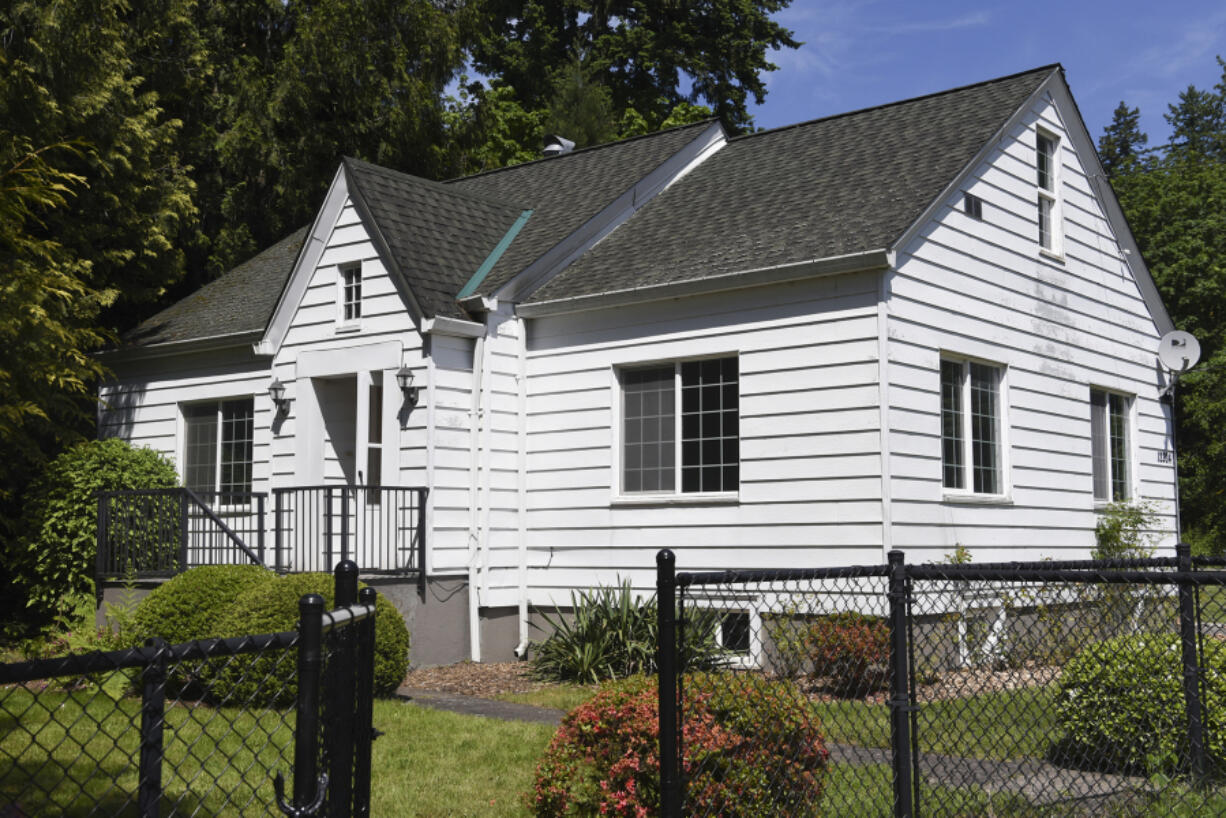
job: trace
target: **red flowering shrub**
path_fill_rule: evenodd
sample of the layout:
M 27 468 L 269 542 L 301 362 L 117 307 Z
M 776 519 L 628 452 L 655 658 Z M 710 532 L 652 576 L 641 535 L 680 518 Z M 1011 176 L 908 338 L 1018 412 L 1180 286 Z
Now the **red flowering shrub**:
M 687 676 L 683 681 L 685 701 L 682 771 L 690 809 L 697 813 L 726 816 L 819 816 L 828 756 L 814 709 L 791 682 L 768 681 L 753 675 L 724 673 Z M 538 767 L 531 806 L 539 818 L 570 816 L 608 816 L 646 818 L 659 814 L 658 686 L 655 678 L 639 676 L 606 686 L 593 699 L 568 713 Z
M 883 618 L 851 612 L 845 612 L 822 617 L 810 626 L 807 636 L 808 653 L 813 663 L 815 675 L 826 676 L 837 691 L 846 694 L 861 694 L 878 688 L 884 683 L 889 660 L 889 630 Z

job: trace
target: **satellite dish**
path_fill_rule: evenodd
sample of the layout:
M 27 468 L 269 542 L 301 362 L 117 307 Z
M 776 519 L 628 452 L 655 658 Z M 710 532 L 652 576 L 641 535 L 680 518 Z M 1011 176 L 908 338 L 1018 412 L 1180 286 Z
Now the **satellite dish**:
M 1188 332 L 1175 330 L 1167 333 L 1160 340 L 1158 354 L 1159 360 L 1167 369 L 1177 373 L 1183 373 L 1195 365 L 1199 360 L 1201 350 L 1200 345 L 1196 338 Z

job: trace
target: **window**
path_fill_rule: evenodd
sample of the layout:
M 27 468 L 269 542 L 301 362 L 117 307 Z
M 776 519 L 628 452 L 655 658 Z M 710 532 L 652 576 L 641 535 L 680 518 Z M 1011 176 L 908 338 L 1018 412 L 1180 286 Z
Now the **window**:
M 340 289 L 340 301 L 341 305 L 340 320 L 342 324 L 354 324 L 362 317 L 362 271 L 360 265 L 341 268 Z
M 367 463 L 366 485 L 370 488 L 369 495 L 369 504 L 378 505 L 381 500 L 382 446 L 383 386 L 380 379 L 369 385 L 368 396 L 368 420 Z M 381 373 L 373 373 L 377 377 L 381 377 Z
M 942 481 L 943 488 L 974 493 L 995 495 L 1003 493 L 1001 394 L 1002 367 L 970 361 L 942 359 L 940 380 L 941 384 Z
M 1093 488 L 1095 500 L 1106 502 L 1127 501 L 1130 497 L 1130 454 L 1129 431 L 1130 401 L 1126 396 L 1092 388 L 1090 393 Z
M 739 485 L 739 394 L 737 357 L 729 357 L 621 370 L 622 404 L 622 493 L 680 493 L 735 492 Z
M 720 617 L 719 625 L 718 644 L 727 651 L 739 654 L 749 654 L 751 649 L 751 625 L 749 612 L 725 612 Z
M 183 410 L 184 424 L 184 460 L 183 477 L 185 486 L 202 495 L 219 494 L 221 504 L 237 502 L 239 498 L 227 499 L 227 495 L 250 492 L 252 488 L 252 462 L 254 422 L 253 399 L 247 398 L 185 406 Z
M 1037 205 L 1038 239 L 1041 248 L 1054 253 L 1060 253 L 1060 232 L 1058 198 L 1058 139 L 1039 130 L 1036 136 Z

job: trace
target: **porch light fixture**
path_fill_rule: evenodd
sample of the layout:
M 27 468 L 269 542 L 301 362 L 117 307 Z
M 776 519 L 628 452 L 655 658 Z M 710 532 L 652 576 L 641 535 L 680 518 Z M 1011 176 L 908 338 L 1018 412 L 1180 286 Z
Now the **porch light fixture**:
M 289 400 L 286 396 L 286 389 L 279 379 L 274 379 L 269 388 L 269 394 L 276 408 L 278 414 L 284 414 L 288 412 Z
M 397 372 L 395 376 L 397 385 L 401 390 L 404 395 L 406 402 L 411 406 L 416 406 L 419 399 L 419 388 L 413 385 L 414 375 L 411 369 L 406 366 L 402 366 Z

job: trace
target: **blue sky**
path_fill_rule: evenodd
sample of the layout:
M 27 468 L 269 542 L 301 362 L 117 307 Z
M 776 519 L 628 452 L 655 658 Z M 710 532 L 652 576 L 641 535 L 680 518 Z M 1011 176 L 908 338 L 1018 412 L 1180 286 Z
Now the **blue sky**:
M 901 0 L 835 0 L 831 2 L 798 1 L 775 17 L 805 44 L 798 50 L 786 50 L 772 55 L 780 70 L 767 74 L 768 92 L 764 105 L 750 108 L 758 127 L 770 128 L 920 95 L 1060 62 L 1091 134 L 1097 139 L 1121 100 L 1141 109 L 1142 125 L 1153 145 L 1165 142 L 1170 131 L 1162 115 L 1187 85 L 1211 89 L 1222 75 L 1214 56 L 1226 56 L 1226 0 L 1192 0 L 1093 2 L 1033 0 L 998 5 L 980 2 L 905 2 Z

